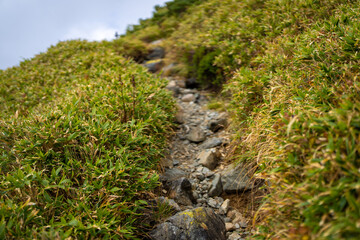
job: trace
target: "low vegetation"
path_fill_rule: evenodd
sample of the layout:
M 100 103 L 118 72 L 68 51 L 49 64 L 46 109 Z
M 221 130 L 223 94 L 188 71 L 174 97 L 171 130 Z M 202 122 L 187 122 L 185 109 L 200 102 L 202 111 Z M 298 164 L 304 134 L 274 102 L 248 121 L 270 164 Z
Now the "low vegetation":
M 173 106 L 169 94 L 163 89 L 165 81 L 147 73 L 145 69 L 131 61 L 120 56 L 104 43 L 91 43 L 84 41 L 68 41 L 49 48 L 47 52 L 21 63 L 20 67 L 15 67 L 2 72 L 0 76 L 1 81 L 0 162 L 0 238 L 64 239 L 70 236 L 74 238 L 131 238 L 140 233 L 141 228 L 139 218 L 147 196 L 158 184 L 157 167 L 165 141 L 165 132 L 169 129 Z
M 156 167 L 166 140 L 164 134 L 169 128 L 174 108 L 170 96 L 163 90 L 164 80 L 149 74 L 132 60 L 142 63 L 151 49 L 151 41 L 162 39 L 161 45 L 167 50 L 165 62 L 174 64 L 176 69 L 169 73 L 196 79 L 205 86 L 220 90 L 229 103 L 220 104 L 213 100 L 209 106 L 216 109 L 226 105 L 233 118 L 233 128 L 236 145 L 231 159 L 251 166 L 253 178 L 263 180 L 267 195 L 258 200 L 261 205 L 253 216 L 253 226 L 257 231 L 251 239 L 356 239 L 360 234 L 360 82 L 360 2 L 355 0 L 301 0 L 297 1 L 279 0 L 175 0 L 156 7 L 152 18 L 140 21 L 138 25 L 130 26 L 125 36 L 110 42 L 92 43 L 81 41 L 62 42 L 30 60 L 26 60 L 16 67 L 0 72 L 0 192 L 0 238 L 67 238 L 131 238 L 139 235 L 143 226 L 139 220 L 147 195 L 158 185 Z

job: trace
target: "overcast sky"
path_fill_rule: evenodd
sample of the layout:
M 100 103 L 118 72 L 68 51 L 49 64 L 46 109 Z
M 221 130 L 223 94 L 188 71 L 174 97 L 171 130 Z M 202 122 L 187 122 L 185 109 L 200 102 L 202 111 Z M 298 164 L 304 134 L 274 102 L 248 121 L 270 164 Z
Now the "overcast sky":
M 35 54 L 46 51 L 49 46 L 53 45 L 62 40 L 75 39 L 101 40 L 106 39 L 111 40 L 114 36 L 115 32 L 124 33 L 128 24 L 137 24 L 140 18 L 147 18 L 151 16 L 155 5 L 161 5 L 170 0 L 0 0 L 0 70 L 16 65 L 25 58 L 32 58 Z

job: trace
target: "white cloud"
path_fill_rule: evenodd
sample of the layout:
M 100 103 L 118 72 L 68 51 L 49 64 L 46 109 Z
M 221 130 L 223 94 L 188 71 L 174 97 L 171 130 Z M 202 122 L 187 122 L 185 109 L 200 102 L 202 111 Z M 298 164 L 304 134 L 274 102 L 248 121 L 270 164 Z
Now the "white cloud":
M 118 30 L 113 28 L 104 26 L 96 26 L 94 27 L 72 27 L 63 37 L 63 39 L 79 39 L 79 38 L 83 39 L 99 41 L 104 40 L 110 40 L 114 38 L 115 32 Z

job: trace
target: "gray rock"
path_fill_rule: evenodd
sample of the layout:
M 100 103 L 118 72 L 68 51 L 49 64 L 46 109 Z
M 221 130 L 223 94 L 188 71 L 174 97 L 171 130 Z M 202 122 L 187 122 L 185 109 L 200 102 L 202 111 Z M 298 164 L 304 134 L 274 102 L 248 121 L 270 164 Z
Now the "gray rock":
M 247 170 L 240 165 L 236 166 L 236 167 L 232 164 L 227 167 L 221 174 L 222 175 L 221 179 L 223 186 L 223 190 L 228 193 L 237 193 L 245 191 L 251 188 L 250 184 L 250 180 L 247 176 L 246 174 Z
M 154 60 L 146 61 L 144 64 L 144 68 L 145 66 L 148 70 L 150 72 L 154 73 L 160 70 L 162 67 L 164 63 L 163 60 L 159 59 L 158 60 Z
M 214 196 L 218 196 L 222 194 L 223 190 L 221 179 L 221 175 L 219 174 L 215 174 L 215 176 L 213 180 L 208 194 L 213 197 Z
M 226 127 L 227 127 L 228 123 L 227 118 L 228 117 L 227 113 L 221 113 L 217 118 L 211 121 L 210 121 L 208 126 L 211 131 L 216 132 Z
M 172 182 L 169 192 L 169 197 L 175 200 L 176 203 L 186 206 L 190 206 L 194 203 L 196 202 L 192 193 L 192 187 L 190 181 L 186 178 L 183 177 Z
M 211 170 L 215 169 L 220 160 L 220 154 L 218 150 L 216 149 L 212 149 L 208 150 L 205 150 L 200 153 L 198 157 L 199 161 L 199 165 L 200 164 L 204 166 Z
M 201 128 L 197 127 L 196 128 L 192 128 L 188 134 L 187 137 L 188 140 L 192 142 L 197 143 L 204 141 L 206 137 L 205 138 L 205 134 L 204 132 Z
M 176 97 L 178 96 L 180 92 L 180 88 L 177 86 L 175 81 L 170 81 L 166 87 L 166 89 L 167 89 L 173 92 L 173 96 Z
M 169 218 L 163 223 L 157 226 L 150 234 L 151 238 L 155 240 L 226 240 L 226 233 L 225 224 L 223 221 L 212 209 L 208 208 L 199 207 L 191 210 L 180 212 L 173 216 Z
M 147 57 L 147 59 L 152 60 L 164 58 L 165 54 L 165 52 L 164 48 L 160 47 L 156 47 L 151 50 L 150 49 L 150 53 Z
M 184 102 L 194 102 L 196 100 L 196 96 L 193 94 L 190 93 L 185 95 L 180 99 Z
M 165 169 L 165 172 L 160 176 L 160 180 L 163 182 L 171 182 L 180 178 L 184 177 L 188 177 L 188 173 L 185 172 L 185 171 L 175 168 L 171 168 L 173 169 Z
M 218 203 L 215 199 L 211 198 L 209 198 L 208 203 L 209 206 L 213 208 L 217 208 Z
M 205 142 L 200 145 L 201 148 L 206 149 L 213 148 L 219 146 L 223 143 L 223 139 L 221 138 L 210 138 L 205 141 Z

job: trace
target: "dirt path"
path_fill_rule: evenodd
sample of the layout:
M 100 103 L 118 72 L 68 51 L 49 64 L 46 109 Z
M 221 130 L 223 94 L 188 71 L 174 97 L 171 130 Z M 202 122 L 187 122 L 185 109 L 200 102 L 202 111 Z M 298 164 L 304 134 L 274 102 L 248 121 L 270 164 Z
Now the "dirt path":
M 164 172 L 161 177 L 164 187 L 162 200 L 173 206 L 179 212 L 201 207 L 206 208 L 211 208 L 220 219 L 225 223 L 226 233 L 226 239 L 242 239 L 249 235 L 248 227 L 248 222 L 239 211 L 230 205 L 234 205 L 234 201 L 226 198 L 227 194 L 243 192 L 247 191 L 248 178 L 241 169 L 226 165 L 223 160 L 230 142 L 230 135 L 226 129 L 228 125 L 228 114 L 207 109 L 208 97 L 208 93 L 194 89 L 187 89 L 184 81 L 180 80 L 171 80 L 167 88 L 172 91 L 178 104 L 179 110 L 176 119 L 179 125 L 176 133 L 173 138 L 166 158 L 163 164 L 164 168 Z

